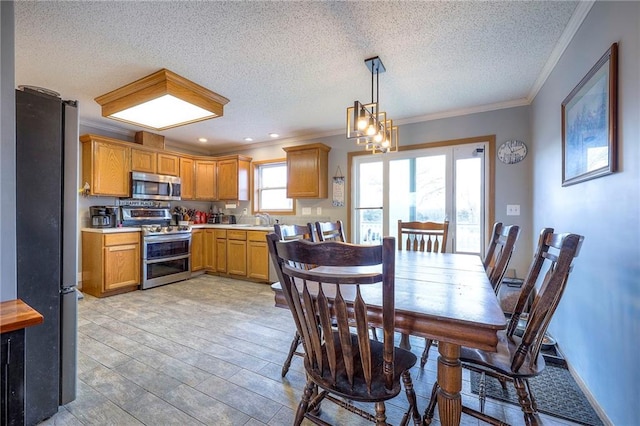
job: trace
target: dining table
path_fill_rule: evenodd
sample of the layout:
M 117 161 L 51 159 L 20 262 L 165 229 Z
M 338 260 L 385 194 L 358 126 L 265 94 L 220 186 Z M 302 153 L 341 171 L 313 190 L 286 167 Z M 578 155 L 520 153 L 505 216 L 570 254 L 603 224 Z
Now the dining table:
M 443 426 L 459 425 L 463 408 L 460 393 L 462 386 L 462 366 L 459 358 L 461 346 L 496 352 L 498 341 L 497 332 L 506 328 L 506 319 L 487 276 L 479 256 L 471 254 L 441 253 L 397 250 L 395 262 L 395 328 L 397 332 L 431 339 L 438 341 L 437 380 L 440 387 L 437 394 L 438 410 L 440 422 Z M 382 306 L 381 293 L 375 284 L 361 289 L 367 305 L 368 316 L 373 323 L 382 319 Z M 288 306 L 279 283 L 274 283 L 275 305 L 284 308 Z M 339 273 L 349 273 L 370 272 L 372 267 L 341 267 Z M 324 272 L 337 272 L 335 267 L 317 266 Z

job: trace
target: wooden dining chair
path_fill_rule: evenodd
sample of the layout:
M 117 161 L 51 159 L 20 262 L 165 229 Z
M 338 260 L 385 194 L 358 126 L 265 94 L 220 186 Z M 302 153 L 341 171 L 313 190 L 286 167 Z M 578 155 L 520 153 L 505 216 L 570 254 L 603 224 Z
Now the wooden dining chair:
M 345 236 L 343 224 L 341 220 L 338 220 L 334 222 L 315 222 L 315 228 L 316 232 L 313 234 L 315 242 L 324 241 L 336 241 L 345 242 L 347 241 Z
M 439 222 L 433 222 L 429 221 L 425 222 L 414 221 L 404 222 L 398 219 L 398 250 L 417 251 L 438 252 L 445 253 L 446 249 L 449 221 Z
M 507 269 L 517 240 L 519 236 L 519 226 L 515 225 L 504 226 L 501 222 L 496 222 L 493 227 L 492 235 L 483 259 L 483 264 L 488 277 L 496 294 L 498 294 L 499 288 Z
M 386 425 L 386 410 L 384 402 L 400 394 L 402 380 L 409 404 L 400 424 L 406 425 L 411 418 L 416 426 L 422 421 L 416 406 L 416 396 L 409 371 L 417 361 L 416 356 L 409 351 L 394 347 L 395 309 L 395 238 L 385 237 L 381 246 L 365 246 L 332 241 L 316 243 L 300 240 L 281 242 L 275 234 L 268 234 L 267 239 L 270 252 L 280 280 L 282 290 L 305 348 L 304 364 L 307 375 L 307 382 L 296 412 L 294 424 L 299 426 L 305 418 L 316 424 L 328 425 L 327 420 L 318 416 L 321 401 L 328 400 L 379 425 Z M 371 340 L 368 333 L 370 316 L 360 287 L 374 285 L 379 292 L 375 298 L 382 301 L 382 325 L 384 337 L 382 342 Z M 381 270 L 358 273 L 322 272 L 317 268 L 307 269 L 295 266 L 305 264 L 333 267 L 345 267 L 381 265 Z M 375 403 L 375 414 L 364 411 L 361 407 L 355 407 L 352 403 Z
M 314 227 L 310 222 L 306 225 L 288 224 L 274 224 L 274 231 L 280 241 L 285 241 L 298 239 L 311 240 L 314 233 Z M 285 377 L 290 367 L 294 355 L 304 356 L 303 352 L 298 351 L 301 341 L 297 330 L 291 343 L 287 357 L 284 362 L 281 372 L 281 377 Z
M 584 237 L 576 234 L 556 234 L 552 228 L 546 228 L 541 231 L 536 251 L 516 305 L 513 311 L 506 330 L 498 332 L 497 352 L 461 347 L 460 359 L 463 367 L 480 373 L 480 411 L 463 406 L 462 412 L 497 426 L 505 423 L 484 413 L 484 381 L 486 376 L 495 377 L 503 383 L 509 382 L 513 383 L 524 415 L 524 424 L 536 426 L 539 422 L 536 402 L 529 385 L 528 379 L 541 373 L 545 366 L 545 360 L 539 352 L 548 326 L 564 292 L 574 259 L 578 256 Z M 535 294 L 528 316 L 527 324 L 521 337 L 515 334 L 518 323 L 532 293 Z M 440 386 L 435 382 L 430 401 L 424 416 L 425 424 L 430 424 L 437 401 L 436 395 Z M 543 280 L 538 291 L 534 291 L 542 269 L 546 270 Z
M 414 221 L 404 222 L 398 219 L 398 250 L 403 250 L 403 248 L 408 251 L 438 252 L 442 253 L 446 252 L 449 221 L 433 222 L 429 221 L 425 222 Z M 420 364 L 423 368 L 428 359 L 429 350 L 434 340 L 425 338 L 425 347 L 422 354 Z M 408 335 L 402 333 L 400 346 L 408 349 L 411 347 Z

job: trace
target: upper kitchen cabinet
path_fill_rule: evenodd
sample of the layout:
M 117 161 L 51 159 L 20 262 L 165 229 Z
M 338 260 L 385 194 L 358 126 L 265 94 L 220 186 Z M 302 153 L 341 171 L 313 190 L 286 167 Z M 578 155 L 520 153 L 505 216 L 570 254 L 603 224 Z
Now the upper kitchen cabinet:
M 180 171 L 179 158 L 177 155 L 159 152 L 157 155 L 157 173 L 165 175 L 178 176 L 180 175 Z
M 251 158 L 239 155 L 227 158 L 223 157 L 218 159 L 218 199 L 228 201 L 245 201 L 249 200 L 249 174 Z
M 150 173 L 155 173 L 163 175 L 179 176 L 179 158 L 177 155 L 153 151 L 155 150 L 131 148 L 131 171 L 134 171 Z
M 328 198 L 328 153 L 331 148 L 321 143 L 312 144 L 282 148 L 286 152 L 287 162 L 287 198 Z
M 191 200 L 195 198 L 194 189 L 194 160 L 190 158 L 184 157 L 179 157 L 179 176 L 181 179 L 181 198 L 185 200 Z
M 89 134 L 79 137 L 82 144 L 82 185 L 89 184 L 89 195 L 128 197 L 130 190 L 130 164 L 131 148 L 117 140 Z
M 209 201 L 218 199 L 217 194 L 217 161 L 196 159 L 195 162 L 195 200 L 205 200 Z
M 143 172 L 148 173 L 157 173 L 157 154 L 153 151 L 131 148 L 131 171 Z

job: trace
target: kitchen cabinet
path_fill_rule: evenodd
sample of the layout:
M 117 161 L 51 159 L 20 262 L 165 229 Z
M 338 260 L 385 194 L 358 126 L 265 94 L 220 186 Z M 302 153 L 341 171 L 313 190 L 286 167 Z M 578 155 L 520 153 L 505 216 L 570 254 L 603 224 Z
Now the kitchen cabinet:
M 80 139 L 82 146 L 82 185 L 89 184 L 88 195 L 105 196 L 126 197 L 130 196 L 130 162 L 131 148 L 114 139 L 92 135 L 82 135 Z
M 235 156 L 232 158 L 219 158 L 217 167 L 218 179 L 218 199 L 220 200 L 235 201 L 233 200 L 245 201 L 249 200 L 250 188 L 249 190 L 250 181 L 249 177 L 251 158 L 242 156 Z
M 111 233 L 107 234 L 82 231 L 82 291 L 96 297 L 104 297 L 129 291 L 136 290 L 140 282 L 140 261 L 141 257 L 140 248 L 140 232 Z
M 194 160 L 190 158 L 184 157 L 179 157 L 179 176 L 181 179 L 181 198 L 184 200 L 190 200 L 194 199 Z
M 157 173 L 157 156 L 156 152 L 144 150 L 136 149 L 131 149 L 131 171 L 134 171 L 150 173 Z
M 327 198 L 328 194 L 328 153 L 331 148 L 321 143 L 282 148 L 286 152 L 287 164 L 287 198 Z
M 206 200 L 208 201 L 217 199 L 217 161 L 209 160 L 197 160 L 195 162 L 195 200 Z
M 179 161 L 179 157 L 176 155 L 158 152 L 157 155 L 157 173 L 159 174 L 175 176 L 179 176 L 180 172 Z
M 255 231 L 247 231 L 247 277 L 253 279 L 268 282 L 269 278 L 269 254 L 266 239 L 267 232 Z
M 192 231 L 191 242 L 191 272 L 202 270 L 204 267 L 204 229 L 195 229 Z
M 236 278 L 247 279 L 262 282 L 269 282 L 269 264 L 270 260 L 266 240 L 267 231 L 258 231 L 235 229 L 218 229 L 207 229 L 206 233 L 210 233 L 209 240 L 205 245 L 211 247 L 207 255 L 211 257 L 208 261 L 210 265 L 208 271 L 222 275 L 232 275 Z
M 205 229 L 204 232 L 204 268 L 208 271 L 215 271 L 216 267 L 216 238 L 214 229 Z
M 246 240 L 247 236 L 247 231 L 229 230 L 227 232 L 227 273 L 231 275 L 238 275 L 243 277 L 247 275 L 247 260 L 246 262 L 247 244 Z
M 216 271 L 219 273 L 227 273 L 227 231 L 223 230 L 215 229 L 216 247 Z

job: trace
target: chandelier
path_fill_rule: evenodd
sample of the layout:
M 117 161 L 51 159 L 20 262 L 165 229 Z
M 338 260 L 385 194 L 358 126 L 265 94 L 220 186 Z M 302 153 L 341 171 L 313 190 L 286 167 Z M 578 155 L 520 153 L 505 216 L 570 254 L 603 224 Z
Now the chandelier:
M 380 58 L 376 56 L 365 60 L 365 64 L 371 73 L 371 102 L 363 104 L 359 101 L 354 101 L 354 107 L 347 107 L 347 124 L 346 135 L 347 139 L 356 139 L 356 145 L 363 146 L 368 151 L 375 153 L 397 152 L 398 148 L 398 127 L 393 125 L 393 120 L 386 117 L 386 112 L 379 111 L 379 74 L 385 72 L 385 68 Z

